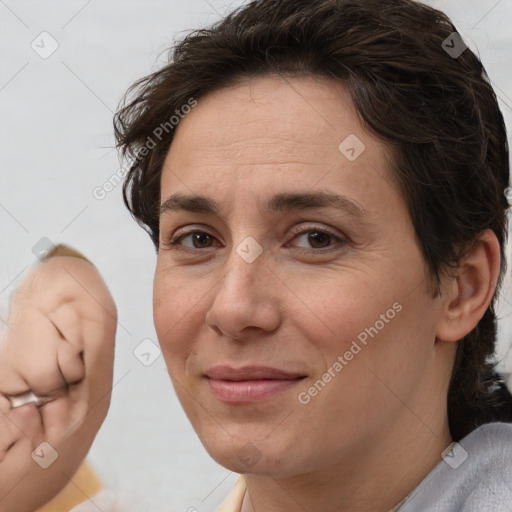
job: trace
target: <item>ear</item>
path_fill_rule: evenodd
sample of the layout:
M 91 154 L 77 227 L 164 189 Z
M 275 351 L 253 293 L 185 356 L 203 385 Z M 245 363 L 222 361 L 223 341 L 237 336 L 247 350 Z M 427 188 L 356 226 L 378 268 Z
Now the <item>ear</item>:
M 444 341 L 458 341 L 474 329 L 486 311 L 494 295 L 500 268 L 500 247 L 498 239 L 492 230 L 486 229 L 480 233 L 470 250 L 465 254 L 461 262 L 456 276 L 446 276 L 447 283 L 444 292 L 443 308 L 437 330 L 437 338 Z

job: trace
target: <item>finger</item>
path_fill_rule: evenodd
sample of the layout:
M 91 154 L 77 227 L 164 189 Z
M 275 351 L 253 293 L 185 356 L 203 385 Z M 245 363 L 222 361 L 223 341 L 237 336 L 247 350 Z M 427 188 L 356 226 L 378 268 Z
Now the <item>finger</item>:
M 38 509 L 59 492 L 65 483 L 59 475 L 58 461 L 47 469 L 37 465 L 33 456 L 34 450 L 39 446 L 38 435 L 35 434 L 31 437 L 22 436 L 9 450 L 0 466 L 0 512 L 32 512 Z
M 35 405 L 28 405 L 11 410 L 8 401 L 4 396 L 0 398 L 2 412 L 0 414 L 0 461 L 4 461 L 13 448 L 20 442 L 24 442 L 27 447 L 26 452 L 26 456 L 30 455 L 31 450 L 43 441 L 43 433 L 41 417 Z
M 11 360 L 13 370 L 23 377 L 28 384 L 28 388 L 32 390 L 36 395 L 44 395 L 54 390 L 65 387 L 66 383 L 59 369 L 57 355 L 58 347 L 63 341 L 51 321 L 39 311 L 33 310 L 24 319 L 24 324 L 15 326 L 13 332 L 12 351 L 15 355 Z
M 26 392 L 30 389 L 27 382 L 18 371 L 14 369 L 9 357 L 9 353 L 0 352 L 0 395 L 6 396 L 16 396 Z
M 105 408 L 105 413 L 108 408 L 112 386 L 114 353 L 116 329 L 117 324 L 112 318 L 105 316 L 102 321 L 96 322 L 86 322 L 84 330 L 84 337 L 86 348 L 84 351 L 84 359 L 86 371 L 86 376 L 90 383 L 90 398 L 91 406 L 99 407 L 99 411 Z M 101 405 L 97 403 L 101 401 Z
M 43 441 L 43 429 L 41 416 L 37 407 L 33 404 L 29 404 L 18 408 L 13 409 L 7 414 L 7 418 L 12 435 L 18 440 L 24 439 L 28 441 L 33 450 L 38 445 Z
M 59 345 L 57 351 L 57 363 L 64 381 L 68 384 L 74 384 L 83 380 L 85 376 L 85 369 L 83 357 L 83 351 L 64 340 Z
M 74 300 L 60 304 L 50 311 L 46 312 L 48 317 L 61 337 L 76 348 L 78 350 L 83 350 L 82 325 L 83 320 L 80 314 L 80 300 Z
M 22 434 L 19 429 L 13 430 L 11 423 L 8 417 L 8 415 L 11 409 L 10 404 L 7 398 L 0 396 L 0 463 L 3 461 L 8 451 L 12 448 L 13 444 L 21 438 Z
M 77 385 L 71 385 L 68 390 L 68 394 L 46 404 L 39 409 L 41 414 L 44 431 L 44 437 L 49 443 L 55 446 L 60 445 L 67 438 L 75 434 L 83 425 L 84 420 L 87 416 L 89 411 L 89 395 L 85 380 Z
M 85 369 L 83 355 L 83 321 L 78 312 L 78 305 L 76 300 L 62 305 L 52 312 L 48 313 L 48 317 L 51 321 L 61 337 L 61 340 L 57 348 L 57 361 L 59 368 L 64 380 L 67 384 L 74 384 L 80 382 L 85 376 Z

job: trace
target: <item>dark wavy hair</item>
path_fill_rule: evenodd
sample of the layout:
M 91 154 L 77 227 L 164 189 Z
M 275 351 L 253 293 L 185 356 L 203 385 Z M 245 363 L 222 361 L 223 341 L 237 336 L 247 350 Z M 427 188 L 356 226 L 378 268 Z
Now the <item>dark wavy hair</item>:
M 495 301 L 504 276 L 508 202 L 505 194 L 509 178 L 509 154 L 504 120 L 486 72 L 479 58 L 467 47 L 458 57 L 445 50 L 454 47 L 456 28 L 444 13 L 412 0 L 254 0 L 239 8 L 211 27 L 191 32 L 170 50 L 168 63 L 159 70 L 136 82 L 127 92 L 114 119 L 116 139 L 122 155 L 130 164 L 123 188 L 123 198 L 132 215 L 149 234 L 158 252 L 159 230 L 160 180 L 163 163 L 173 139 L 175 124 L 168 121 L 173 117 L 179 121 L 185 106 L 211 92 L 233 84 L 241 79 L 273 74 L 291 77 L 317 76 L 338 79 L 346 85 L 362 123 L 392 150 L 392 175 L 407 204 L 434 296 L 439 294 L 440 278 L 445 270 L 455 268 L 466 250 L 482 230 L 491 228 L 501 245 L 501 265 L 497 288 L 491 303 L 476 327 L 459 342 L 447 399 L 449 425 L 453 440 L 459 440 L 480 425 L 495 421 L 512 422 L 512 397 L 490 359 L 494 351 L 497 332 Z

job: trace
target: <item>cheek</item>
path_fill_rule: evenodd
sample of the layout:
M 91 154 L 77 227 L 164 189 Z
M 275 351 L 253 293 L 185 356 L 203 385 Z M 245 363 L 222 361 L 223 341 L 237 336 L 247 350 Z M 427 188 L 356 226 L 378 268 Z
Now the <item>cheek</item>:
M 423 286 L 418 286 L 418 276 L 412 274 L 401 279 L 390 279 L 384 272 L 382 277 L 344 270 L 339 273 L 339 278 L 316 282 L 316 287 L 306 279 L 294 290 L 305 306 L 302 312 L 292 316 L 301 324 L 297 327 L 318 356 L 314 365 L 315 381 L 320 378 L 334 393 L 334 389 L 347 391 L 351 397 L 360 397 L 349 406 L 372 402 L 374 398 L 382 403 L 382 398 L 389 394 L 379 378 L 393 387 L 414 386 L 414 381 L 420 378 L 434 338 L 435 323 L 424 311 L 432 311 L 433 303 L 426 295 Z M 351 400 L 346 396 L 336 399 L 339 403 Z M 411 282 L 416 282 L 416 287 L 411 294 Z M 382 394 L 376 388 L 381 388 Z M 323 389 L 321 382 L 319 388 Z
M 322 430 L 324 437 L 321 444 L 326 448 L 339 444 L 340 435 L 345 436 L 348 445 L 355 442 L 363 430 L 370 436 L 375 435 L 405 409 L 403 403 L 410 403 L 424 372 L 422 365 L 428 355 L 421 347 L 412 345 L 420 340 L 410 340 L 412 314 L 407 309 L 407 305 L 391 303 L 389 308 L 364 309 L 362 314 L 357 315 L 357 309 L 346 309 L 344 313 L 354 315 L 350 322 L 345 322 L 341 314 L 333 321 L 332 330 L 340 335 L 331 333 L 322 337 L 311 338 L 323 357 L 322 365 L 316 364 L 316 373 L 300 390 L 298 411 L 309 418 L 312 433 L 315 429 Z M 381 310 L 387 317 L 388 323 L 380 319 Z
M 153 318 L 156 332 L 164 356 L 167 362 L 174 359 L 167 356 L 175 352 L 179 352 L 179 339 L 177 335 L 180 323 L 186 318 L 186 310 L 181 300 L 177 299 L 176 294 L 179 288 L 178 283 L 169 276 L 157 270 L 155 275 L 153 291 Z
M 153 290 L 153 317 L 155 328 L 160 345 L 168 370 L 183 373 L 185 363 L 195 348 L 195 341 L 203 323 L 206 314 L 204 303 L 207 296 L 207 289 L 201 280 L 197 279 L 185 281 L 178 272 L 168 272 L 162 271 L 157 268 L 155 275 Z
M 359 419 L 375 425 L 402 411 L 404 403 L 413 403 L 415 394 L 424 379 L 433 355 L 433 348 L 435 337 L 435 322 L 421 312 L 432 310 L 433 304 L 419 292 L 409 297 L 403 297 L 393 302 L 392 298 L 382 307 L 379 303 L 367 304 L 361 315 L 356 316 L 356 310 L 351 311 L 354 315 L 354 321 L 346 325 L 340 318 L 337 325 L 343 336 L 337 344 L 334 339 L 329 345 L 325 344 L 327 367 L 337 376 L 331 379 L 330 389 L 321 399 L 330 404 L 328 415 L 334 417 L 348 410 L 355 411 Z
M 382 281 L 371 275 L 364 275 L 360 272 L 340 268 L 335 277 L 333 272 L 325 279 L 311 279 L 303 278 L 294 290 L 294 301 L 301 311 L 287 311 L 287 316 L 301 322 L 301 329 L 312 342 L 329 353 L 343 354 L 350 346 L 352 341 L 359 339 L 363 342 L 369 337 L 368 330 L 374 334 L 376 322 L 378 331 L 385 331 L 398 314 L 399 305 L 393 306 L 399 299 L 400 294 L 391 287 L 381 285 Z

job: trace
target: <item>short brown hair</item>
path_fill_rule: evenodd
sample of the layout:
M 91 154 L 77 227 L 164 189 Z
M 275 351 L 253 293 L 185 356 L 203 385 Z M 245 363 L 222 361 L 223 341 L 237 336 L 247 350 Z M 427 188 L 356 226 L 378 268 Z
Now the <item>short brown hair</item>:
M 503 117 L 483 65 L 468 47 L 456 59 L 445 50 L 446 41 L 452 41 L 456 28 L 444 13 L 412 0 L 255 0 L 241 7 L 210 28 L 191 32 L 171 50 L 169 63 L 158 71 L 138 81 L 128 92 L 114 120 L 116 138 L 123 155 L 131 162 L 123 189 L 124 201 L 136 220 L 149 233 L 158 253 L 159 230 L 160 180 L 163 163 L 173 139 L 174 130 L 170 129 L 158 139 L 154 131 L 190 101 L 246 78 L 273 73 L 294 77 L 315 76 L 335 78 L 346 84 L 362 123 L 393 151 L 392 174 L 407 204 L 434 293 L 438 293 L 442 271 L 455 267 L 480 232 L 489 227 L 497 235 L 501 249 L 501 266 L 497 289 L 501 286 L 505 268 L 506 212 L 509 206 L 505 193 L 509 178 L 508 145 Z M 512 421 L 512 397 L 488 360 L 494 350 L 496 337 L 495 292 L 493 301 L 474 330 L 460 340 L 448 395 L 448 413 L 452 438 L 459 440 L 481 424 L 493 421 Z

